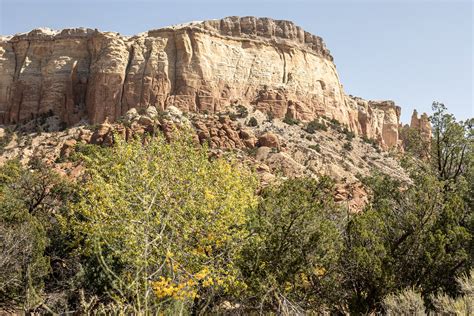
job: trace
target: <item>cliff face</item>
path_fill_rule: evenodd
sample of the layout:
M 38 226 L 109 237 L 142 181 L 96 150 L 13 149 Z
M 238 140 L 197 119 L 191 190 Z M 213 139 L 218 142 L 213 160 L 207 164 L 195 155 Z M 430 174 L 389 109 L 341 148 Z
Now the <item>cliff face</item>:
M 432 130 L 431 123 L 430 123 L 428 115 L 424 113 L 419 116 L 417 110 L 414 110 L 412 114 L 410 125 L 409 127 L 418 131 L 419 131 L 422 140 L 428 142 L 429 142 L 431 138 Z
M 112 121 L 122 116 L 131 108 L 144 109 L 151 105 L 163 110 L 171 105 L 186 111 L 205 112 L 221 112 L 232 104 L 250 105 L 277 118 L 288 117 L 306 121 L 322 115 L 335 119 L 346 125 L 357 134 L 376 139 L 385 147 L 397 146 L 400 109 L 392 101 L 373 102 L 347 96 L 344 92 L 331 56 L 321 38 L 304 31 L 292 22 L 250 17 L 230 17 L 225 19 L 190 23 L 151 31 L 131 37 L 88 29 L 68 29 L 58 32 L 47 30 L 34 30 L 29 33 L 0 39 L 0 124 L 13 124 L 26 121 L 46 113 L 55 115 L 69 126 L 85 119 L 94 124 L 102 122 L 107 118 Z

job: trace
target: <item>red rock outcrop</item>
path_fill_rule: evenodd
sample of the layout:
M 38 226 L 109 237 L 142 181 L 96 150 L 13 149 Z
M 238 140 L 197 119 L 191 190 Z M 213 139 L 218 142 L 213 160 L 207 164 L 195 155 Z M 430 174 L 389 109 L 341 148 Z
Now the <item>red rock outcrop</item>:
M 410 125 L 400 126 L 400 136 L 402 144 L 404 149 L 412 149 L 416 148 L 416 153 L 420 158 L 425 159 L 429 159 L 431 152 L 431 148 L 432 128 L 429 119 L 428 115 L 424 113 L 419 116 L 417 111 L 414 109 L 411 119 Z
M 224 19 L 190 23 L 149 31 L 129 38 L 115 33 L 80 28 L 57 31 L 38 29 L 28 33 L 0 39 L 0 124 L 13 124 L 26 121 L 46 113 L 59 117 L 61 121 L 70 126 L 84 119 L 93 124 L 116 120 L 132 108 L 145 109 L 151 105 L 160 110 L 173 106 L 185 111 L 208 112 L 223 112 L 229 105 L 237 103 L 251 105 L 278 118 L 288 117 L 306 121 L 322 115 L 337 120 L 358 134 L 377 139 L 387 148 L 397 145 L 400 109 L 391 102 L 372 102 L 345 96 L 332 57 L 321 38 L 306 32 L 291 22 L 251 17 L 229 17 Z
M 423 141 L 429 142 L 431 139 L 432 130 L 431 123 L 430 123 L 428 115 L 424 113 L 419 117 L 418 118 L 418 113 L 415 109 L 412 115 L 410 124 L 410 128 L 415 129 L 419 132 L 421 137 Z

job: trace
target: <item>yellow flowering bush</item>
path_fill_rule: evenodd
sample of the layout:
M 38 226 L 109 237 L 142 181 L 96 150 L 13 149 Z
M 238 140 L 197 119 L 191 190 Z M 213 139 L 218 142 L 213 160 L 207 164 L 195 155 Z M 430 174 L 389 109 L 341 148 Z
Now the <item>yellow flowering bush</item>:
M 237 276 L 238 269 L 233 262 L 240 252 L 243 239 L 248 233 L 245 227 L 251 208 L 255 206 L 256 181 L 251 173 L 231 160 L 218 159 L 210 160 L 208 149 L 196 145 L 188 132 L 177 132 L 176 139 L 169 143 L 160 135 L 144 145 L 139 139 L 128 143 L 118 139 L 116 146 L 106 150 L 97 150 L 91 155 L 83 157 L 87 170 L 87 176 L 80 192 L 78 201 L 71 205 L 69 220 L 76 233 L 77 242 L 83 255 L 95 257 L 108 280 L 110 296 L 119 302 L 132 302 L 146 311 L 173 300 L 182 300 L 191 304 L 200 293 L 212 289 L 210 293 L 224 292 L 239 285 Z

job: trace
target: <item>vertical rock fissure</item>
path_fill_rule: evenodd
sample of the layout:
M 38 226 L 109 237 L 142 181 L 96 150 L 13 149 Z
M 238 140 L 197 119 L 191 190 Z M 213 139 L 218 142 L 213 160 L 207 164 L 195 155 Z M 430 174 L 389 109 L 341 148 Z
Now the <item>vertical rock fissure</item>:
M 43 99 L 43 88 L 44 76 L 41 76 L 39 87 L 39 93 L 37 105 L 36 111 L 36 115 L 38 115 L 40 111 L 42 99 Z M 39 68 L 41 72 L 42 65 L 42 61 L 40 59 Z
M 31 43 L 29 40 L 27 41 L 28 45 L 27 48 L 23 57 L 22 58 L 20 64 L 18 61 L 17 51 L 15 48 L 15 44 L 12 45 L 12 48 L 14 52 L 15 58 L 15 65 L 14 82 L 18 81 L 20 74 L 28 54 L 30 47 Z
M 172 93 L 172 95 L 176 96 L 177 92 L 177 76 L 178 70 L 177 72 L 178 54 L 177 40 L 177 36 L 176 32 L 173 33 L 174 47 L 175 52 L 174 50 L 175 55 L 174 62 L 174 67 L 173 74 L 174 72 L 173 83 L 173 88 L 171 89 Z
M 85 115 L 90 121 L 91 117 L 88 116 L 93 114 L 92 113 L 88 113 L 88 98 L 89 86 L 91 83 L 91 79 L 90 81 L 91 76 L 92 58 L 92 53 L 90 47 L 91 43 L 91 38 L 90 36 L 87 40 L 87 45 L 86 45 L 88 56 L 87 60 L 88 62 L 87 70 L 88 68 L 87 80 L 84 91 L 84 101 Z
M 144 66 L 141 78 L 141 87 L 139 103 L 139 108 L 143 107 L 142 106 L 144 91 L 145 78 L 146 70 L 148 65 L 149 59 L 151 55 L 153 49 L 153 45 L 151 43 L 150 47 L 147 47 L 147 51 L 145 57 Z M 145 41 L 145 45 L 146 47 L 146 43 Z
M 68 122 L 72 121 L 70 119 L 70 113 L 69 113 L 67 104 L 68 102 L 68 97 L 67 93 L 64 93 L 64 97 L 63 108 L 65 114 L 66 122 L 70 123 Z
M 286 67 L 287 67 L 286 63 L 286 59 L 284 50 L 281 47 L 280 49 L 281 54 L 283 61 L 283 72 L 282 83 L 286 83 L 287 81 L 287 74 Z
M 72 116 L 79 112 L 80 114 L 80 109 L 78 112 L 78 107 L 81 103 L 81 97 L 77 95 L 76 91 L 77 87 L 80 83 L 78 77 L 78 61 L 76 60 L 73 64 L 69 77 L 69 84 L 65 94 L 64 106 L 63 111 L 64 111 L 62 116 L 67 123 L 70 124 Z M 72 115 L 69 113 L 72 109 Z M 69 108 L 69 104 L 72 106 Z
M 21 106 L 23 102 L 23 100 L 24 94 L 22 90 L 20 98 L 18 105 L 17 115 L 16 119 L 16 123 L 20 123 L 20 120 Z
M 242 55 L 239 55 L 238 59 L 235 65 L 235 69 L 233 77 L 233 80 L 234 82 L 237 81 L 237 75 L 240 62 L 242 58 Z
M 127 82 L 131 65 L 132 61 L 134 57 L 135 51 L 134 45 L 132 44 L 129 51 L 128 59 L 127 64 L 125 70 L 124 77 L 121 88 L 120 105 L 120 116 L 124 115 L 123 102 L 123 100 L 125 92 L 125 86 Z
M 24 56 L 23 55 L 20 62 L 19 59 L 17 55 L 17 51 L 15 48 L 15 44 L 11 45 L 14 52 L 15 58 L 15 70 L 13 83 L 16 91 L 18 86 L 19 76 L 20 78 L 21 71 L 27 58 L 31 43 L 31 41 L 27 40 L 28 45 L 27 46 Z M 21 95 L 18 103 L 18 107 L 16 115 L 16 123 L 19 123 L 20 119 L 21 111 L 23 100 L 23 87 L 21 87 Z M 16 93 L 12 93 L 12 100 L 10 100 L 10 104 L 12 104 L 14 97 Z M 12 105 L 12 109 L 13 111 L 13 107 Z
M 201 107 L 200 103 L 199 94 L 198 96 L 198 91 L 195 91 L 195 101 L 196 111 L 199 112 Z
M 244 95 L 245 96 L 247 97 L 250 90 L 251 86 L 249 82 L 251 77 L 253 73 L 252 70 L 254 66 L 254 64 L 257 58 L 257 55 L 254 55 L 254 57 L 250 65 L 248 74 L 247 79 L 247 87 L 246 91 Z

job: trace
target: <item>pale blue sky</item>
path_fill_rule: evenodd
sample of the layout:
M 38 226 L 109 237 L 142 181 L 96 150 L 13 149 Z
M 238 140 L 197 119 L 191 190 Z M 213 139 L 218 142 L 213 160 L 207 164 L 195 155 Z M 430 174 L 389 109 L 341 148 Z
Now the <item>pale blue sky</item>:
M 83 26 L 130 35 L 151 29 L 194 20 L 214 19 L 232 15 L 268 17 L 291 20 L 308 31 L 322 37 L 333 54 L 340 77 L 347 93 L 370 99 L 392 99 L 402 107 L 402 121 L 408 122 L 414 107 L 420 112 L 429 111 L 433 100 L 444 102 L 457 118 L 464 119 L 473 116 L 473 62 L 473 2 L 469 0 L 433 0 L 365 1 L 353 0 L 311 1 L 219 0 L 208 1 L 96 0 L 71 1 L 47 0 L 0 0 L 0 34 L 5 35 L 28 31 L 36 27 L 62 28 Z

